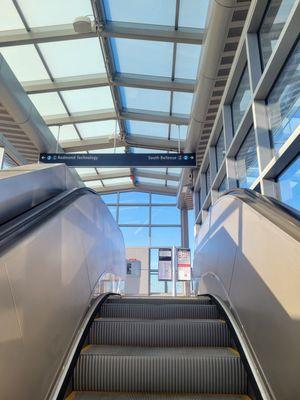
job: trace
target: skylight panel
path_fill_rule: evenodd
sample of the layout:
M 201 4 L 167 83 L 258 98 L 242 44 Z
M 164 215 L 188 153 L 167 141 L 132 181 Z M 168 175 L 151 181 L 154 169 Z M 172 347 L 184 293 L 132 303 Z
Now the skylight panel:
M 182 171 L 182 168 L 168 168 L 168 174 L 176 175 L 180 175 Z
M 112 48 L 115 64 L 117 72 L 159 76 L 171 77 L 172 69 L 173 45 L 172 43 L 164 42 L 139 40 L 120 38 L 114 38 L 110 40 Z
M 179 27 L 203 28 L 205 27 L 206 20 L 209 4 L 209 0 L 180 0 L 179 17 Z
M 35 45 L 22 45 L 18 46 L 6 47 L 1 48 L 1 53 L 20 82 L 42 79 L 49 79 L 49 76 L 34 46 Z
M 93 13 L 90 1 L 76 0 L 69 1 L 55 0 L 48 1 L 44 0 L 40 1 L 34 0 L 18 0 L 18 3 L 30 27 L 38 27 L 63 24 L 72 24 L 76 17 L 80 16 L 93 15 Z
M 0 31 L 3 31 L 17 29 L 25 29 L 21 19 L 12 1 L 10 0 L 1 0 L 1 10 L 0 27 Z
M 152 168 L 154 169 L 146 168 L 138 168 L 137 170 L 136 168 L 137 175 L 139 172 L 144 173 L 157 173 L 166 174 L 166 168 Z
M 101 177 L 103 177 L 105 180 L 105 175 L 112 173 L 128 174 L 129 177 L 130 173 L 130 169 L 128 168 L 121 168 L 115 167 L 117 168 L 97 168 L 97 170 Z
M 84 181 L 84 177 L 90 175 L 96 174 L 96 169 L 94 168 L 75 168 L 75 169 L 77 172 L 82 178 Z
M 180 42 L 177 46 L 176 57 L 175 74 L 175 78 L 192 79 L 196 79 L 199 62 L 200 58 L 201 50 L 201 46 L 192 44 L 182 44 Z
M 85 75 L 100 73 L 105 73 L 105 66 L 98 39 L 96 38 L 87 38 L 85 39 L 80 39 L 64 41 L 44 43 L 39 44 L 40 49 L 54 78 Z
M 138 182 L 142 184 L 153 185 L 159 185 L 164 186 L 165 184 L 165 180 L 163 179 L 158 179 L 142 177 L 139 177 L 138 180 Z
M 103 183 L 106 188 L 106 186 L 123 185 L 131 185 L 132 183 L 130 177 L 122 177 L 118 178 L 108 179 L 103 179 Z
M 103 187 L 103 186 L 100 180 L 94 180 L 92 181 L 88 181 L 84 182 L 87 187 L 94 189 L 98 187 Z
M 51 126 L 50 129 L 56 139 L 58 138 L 58 134 L 59 136 L 59 140 L 60 142 L 74 140 L 78 140 L 80 139 L 74 126 L 72 125 L 64 125 L 60 127 L 56 126 Z
M 193 95 L 192 93 L 178 92 L 174 92 L 173 97 L 173 103 L 172 112 L 175 114 L 190 114 L 192 105 Z
M 112 147 L 113 148 L 99 149 L 89 151 L 89 153 L 94 154 L 112 154 L 116 153 L 117 154 L 121 154 L 125 152 L 125 147 L 116 147 L 115 149 Z
M 129 1 L 119 0 L 103 0 L 106 18 L 109 21 L 116 21 L 140 23 L 162 25 L 174 25 L 176 6 L 176 0 L 133 0 Z
M 147 148 L 130 147 L 131 151 L 131 152 L 136 153 L 144 154 L 151 153 L 167 153 L 167 151 L 163 150 L 159 150 Z
M 62 91 L 61 93 L 68 108 L 71 113 L 78 112 L 84 112 L 93 110 L 104 109 L 109 109 L 114 107 L 110 89 L 109 87 L 98 87 L 96 88 L 80 89 L 76 90 Z
M 170 139 L 177 140 L 178 140 L 180 136 L 180 140 L 185 140 L 187 135 L 188 127 L 187 125 L 171 125 Z
M 100 121 L 92 122 L 77 124 L 76 125 L 83 139 L 84 138 L 94 138 L 106 136 L 114 135 L 116 128 L 117 130 L 117 136 L 119 133 L 119 127 L 115 120 L 109 120 L 105 121 Z
M 59 114 L 63 114 L 67 115 L 66 110 L 61 100 L 56 92 L 53 92 L 49 93 L 45 93 L 28 95 L 33 103 L 37 109 L 39 113 L 43 116 L 47 116 Z
M 168 112 L 170 107 L 170 92 L 159 90 L 145 89 L 135 88 L 121 87 L 120 90 L 122 101 L 123 108 L 128 109 L 134 109 L 154 111 L 161 112 Z
M 167 183 L 167 187 L 176 188 L 178 187 L 179 183 L 180 182 L 176 181 L 168 180 Z
M 156 137 L 167 138 L 168 134 L 169 124 L 155 123 L 140 121 L 126 120 L 125 125 L 126 123 L 126 129 L 129 134 L 138 135 L 151 136 Z

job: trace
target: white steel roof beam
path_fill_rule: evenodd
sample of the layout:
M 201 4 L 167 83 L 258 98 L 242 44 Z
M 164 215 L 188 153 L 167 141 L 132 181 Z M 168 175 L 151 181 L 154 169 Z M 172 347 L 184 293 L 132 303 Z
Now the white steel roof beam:
M 75 32 L 72 24 L 65 24 L 63 25 L 53 25 L 49 26 L 32 28 L 31 31 L 27 32 L 22 29 L 3 31 L 0 32 L 0 47 L 13 46 L 32 44 L 44 43 L 49 42 L 70 40 L 77 39 L 96 37 L 96 32 L 80 33 Z
M 188 28 L 180 28 L 176 30 L 171 26 L 164 26 L 156 25 L 125 22 L 107 22 L 99 33 L 103 37 L 110 37 L 145 40 L 169 42 L 177 43 L 198 44 L 202 44 L 204 37 L 204 29 Z

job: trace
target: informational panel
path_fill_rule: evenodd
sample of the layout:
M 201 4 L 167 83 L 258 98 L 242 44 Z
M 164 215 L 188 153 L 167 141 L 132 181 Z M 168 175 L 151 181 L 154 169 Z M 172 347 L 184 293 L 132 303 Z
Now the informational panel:
M 128 259 L 127 262 L 127 275 L 131 275 L 134 276 L 139 277 L 141 273 L 141 261 L 136 259 Z
M 170 248 L 167 249 L 165 248 L 161 249 L 159 249 L 158 254 L 158 279 L 161 281 L 171 281 L 172 279 L 172 249 Z
M 40 162 L 52 164 L 63 163 L 71 167 L 149 167 L 179 167 L 183 168 L 188 167 L 196 167 L 196 158 L 194 153 L 170 153 L 166 154 L 162 153 L 154 153 L 140 154 L 136 153 L 118 154 L 113 153 L 111 154 L 102 154 L 62 153 L 44 153 L 40 155 Z
M 191 256 L 190 249 L 182 248 L 178 248 L 177 251 L 177 273 L 178 281 L 190 281 L 191 279 Z

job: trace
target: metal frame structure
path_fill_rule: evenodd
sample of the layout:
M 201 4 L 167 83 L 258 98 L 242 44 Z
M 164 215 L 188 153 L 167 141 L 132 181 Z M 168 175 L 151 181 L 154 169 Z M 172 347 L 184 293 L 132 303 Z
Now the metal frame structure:
M 196 219 L 196 224 L 201 224 L 207 216 L 210 205 L 215 203 L 221 194 L 218 189 L 225 177 L 228 190 L 237 187 L 237 173 L 235 157 L 250 128 L 254 127 L 259 174 L 255 181 L 249 189 L 259 190 L 262 194 L 278 198 L 278 193 L 276 189 L 276 178 L 299 153 L 300 143 L 300 125 L 275 155 L 270 139 L 270 131 L 267 112 L 266 99 L 299 36 L 300 1 L 296 0 L 268 62 L 264 69 L 262 69 L 258 36 L 258 32 L 268 4 L 267 0 L 257 0 L 252 3 L 231 70 L 209 141 L 200 168 L 194 178 L 194 199 Z M 237 132 L 233 132 L 231 104 L 242 73 L 246 64 L 248 65 L 250 83 L 251 101 L 238 127 Z M 225 136 L 225 155 L 222 163 L 217 171 L 215 147 L 222 128 Z M 206 170 L 210 165 L 211 179 L 210 189 L 206 191 Z
M 171 125 L 190 125 L 190 115 L 177 115 L 172 112 L 173 98 L 174 92 L 195 93 L 198 83 L 198 79 L 176 79 L 175 72 L 177 45 L 181 43 L 205 45 L 207 29 L 181 28 L 179 22 L 180 0 L 176 0 L 175 21 L 174 26 L 163 26 L 147 24 L 111 22 L 106 21 L 102 0 L 91 0 L 92 7 L 94 12 L 95 24 L 92 20 L 91 31 L 84 33 L 76 33 L 72 24 L 58 25 L 42 27 L 30 27 L 17 0 L 12 0 L 16 10 L 26 30 L 12 30 L 0 32 L 0 47 L 14 46 L 28 44 L 33 44 L 50 79 L 23 82 L 24 89 L 29 94 L 57 93 L 66 110 L 66 115 L 51 115 L 43 118 L 49 127 L 58 126 L 73 125 L 80 140 L 60 142 L 62 150 L 69 152 L 80 151 L 92 151 L 120 147 L 124 147 L 126 151 L 131 151 L 131 147 L 169 151 L 184 150 L 185 142 L 171 139 Z M 173 43 L 172 73 L 170 78 L 144 75 L 117 73 L 114 65 L 114 61 L 109 42 L 110 37 L 166 42 Z M 45 43 L 99 37 L 100 45 L 105 65 L 106 73 L 102 73 L 60 78 L 54 78 L 39 47 L 39 43 Z M 170 108 L 169 112 L 155 112 L 123 109 L 118 87 L 127 87 L 169 91 L 171 95 Z M 93 88 L 110 87 L 113 99 L 114 109 L 100 110 L 91 110 L 87 112 L 70 112 L 61 92 L 79 89 Z M 219 90 L 214 92 L 213 108 L 208 109 L 208 118 L 211 118 L 210 113 L 215 110 L 217 98 L 219 98 L 226 80 L 226 74 L 230 67 L 243 22 L 250 2 L 239 4 L 234 1 L 225 0 L 225 3 L 231 4 L 232 10 L 237 9 L 235 17 L 230 26 L 229 51 L 218 66 L 220 73 L 216 83 Z M 175 181 L 167 168 L 165 178 L 160 185 L 137 183 L 136 177 L 146 176 L 133 168 L 126 176 L 132 177 L 132 184 L 117 185 L 112 189 L 103 185 L 96 189 L 102 192 L 121 190 L 146 190 L 174 194 L 176 188 L 169 186 L 168 181 Z M 76 124 L 81 123 L 107 120 L 116 120 L 120 128 L 120 132 L 114 137 L 109 135 L 95 139 L 83 139 Z M 135 121 L 159 122 L 169 125 L 168 136 L 165 140 L 143 135 L 128 135 L 124 123 L 127 119 Z M 18 132 L 17 144 L 21 148 L 23 143 Z M 31 163 L 35 157 L 37 152 L 35 148 L 34 154 L 30 159 Z M 210 6 L 208 21 L 212 15 Z

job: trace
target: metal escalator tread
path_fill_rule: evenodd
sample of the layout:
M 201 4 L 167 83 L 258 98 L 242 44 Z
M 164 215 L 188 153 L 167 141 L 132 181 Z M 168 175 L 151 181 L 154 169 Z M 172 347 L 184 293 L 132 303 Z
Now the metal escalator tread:
M 180 393 L 238 394 L 247 393 L 247 379 L 245 371 L 238 353 L 230 348 L 198 347 L 173 347 L 169 348 L 124 346 L 90 345 L 83 349 L 74 372 L 74 391 L 107 391 Z
M 162 400 L 176 399 L 179 400 L 252 400 L 246 395 L 216 395 L 194 394 L 175 394 L 173 393 L 169 394 L 147 393 L 132 393 L 110 392 L 74 392 L 65 400 L 109 400 L 113 399 L 120 400 L 155 400 L 153 399 Z
M 199 319 L 161 319 L 157 320 L 129 319 L 99 318 L 92 323 L 89 335 L 89 344 L 96 344 L 117 345 L 128 346 L 128 345 L 137 346 L 171 347 L 190 346 L 215 346 L 222 347 L 230 346 L 231 342 L 230 333 L 225 321 L 216 319 L 207 320 Z
M 108 303 L 137 304 L 142 304 L 146 305 L 151 304 L 166 304 L 170 303 L 175 304 L 198 304 L 196 305 L 205 304 L 212 304 L 210 298 L 206 296 L 197 297 L 193 298 L 176 298 L 154 297 L 128 297 L 112 296 L 106 301 L 107 305 Z
M 211 304 L 176 304 L 172 303 L 156 304 L 142 304 L 110 303 L 106 303 L 101 308 L 99 316 L 107 318 L 129 318 L 152 319 L 173 319 L 177 318 L 200 319 L 215 319 L 219 318 L 219 313 L 217 307 Z

